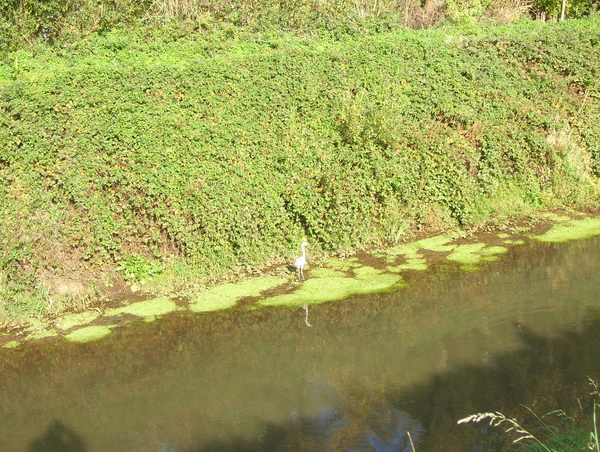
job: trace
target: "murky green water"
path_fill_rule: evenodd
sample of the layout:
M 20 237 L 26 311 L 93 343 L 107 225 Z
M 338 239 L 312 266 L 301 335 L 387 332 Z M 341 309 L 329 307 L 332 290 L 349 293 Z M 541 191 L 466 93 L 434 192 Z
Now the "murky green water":
M 521 416 L 526 412 L 519 404 L 525 404 L 541 414 L 558 407 L 577 417 L 587 409 L 590 389 L 586 377 L 600 378 L 600 238 L 558 245 L 521 245 L 477 273 L 456 272 L 447 264 L 414 275 L 409 288 L 396 293 L 362 297 L 310 307 L 308 328 L 303 309 L 272 308 L 199 314 L 192 316 L 173 315 L 153 323 L 140 322 L 124 328 L 98 342 L 78 344 L 52 340 L 0 351 L 0 452 L 239 451 L 411 451 L 410 438 L 418 451 L 496 451 L 503 441 L 475 425 L 456 425 L 456 421 L 472 413 L 491 410 Z

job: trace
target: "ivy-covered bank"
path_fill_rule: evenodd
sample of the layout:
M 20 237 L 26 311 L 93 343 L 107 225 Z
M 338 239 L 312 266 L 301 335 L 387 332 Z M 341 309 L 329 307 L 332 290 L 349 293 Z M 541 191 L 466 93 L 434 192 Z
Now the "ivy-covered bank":
M 183 293 L 192 284 L 205 284 L 222 276 L 247 274 L 267 265 L 285 266 L 296 253 L 299 241 L 308 239 L 312 256 L 394 244 L 414 232 L 476 227 L 539 210 L 565 207 L 597 209 L 600 168 L 600 19 L 591 18 L 560 23 L 527 22 L 503 27 L 475 27 L 417 31 L 402 29 L 381 33 L 320 38 L 297 37 L 285 32 L 258 33 L 215 22 L 195 30 L 181 26 L 141 27 L 97 34 L 70 46 L 48 47 L 41 44 L 11 53 L 0 65 L 0 299 L 3 323 L 22 315 L 49 315 L 64 309 L 85 308 L 98 294 L 125 280 L 139 284 L 160 274 L 161 282 Z

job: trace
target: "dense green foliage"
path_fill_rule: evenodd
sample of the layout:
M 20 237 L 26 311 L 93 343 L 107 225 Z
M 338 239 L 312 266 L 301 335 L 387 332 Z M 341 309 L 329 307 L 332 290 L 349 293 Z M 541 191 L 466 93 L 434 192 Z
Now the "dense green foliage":
M 597 204 L 596 178 L 600 175 L 600 94 L 598 90 L 600 20 L 590 19 L 556 24 L 530 23 L 499 28 L 419 32 L 403 29 L 371 36 L 351 35 L 333 40 L 303 38 L 280 32 L 252 33 L 228 24 L 213 24 L 198 32 L 176 25 L 97 34 L 66 48 L 38 46 L 9 54 L 0 67 L 0 288 L 6 301 L 23 289 L 40 288 L 48 274 L 70 274 L 94 264 L 118 266 L 138 255 L 151 262 L 182 256 L 206 274 L 267 262 L 274 256 L 290 256 L 302 237 L 307 237 L 313 248 L 329 251 L 378 244 L 397 236 L 399 225 L 470 225 L 523 208 Z
M 262 32 L 277 29 L 304 35 L 338 36 L 350 33 L 369 33 L 376 31 L 388 30 L 402 26 L 420 29 L 436 26 L 442 23 L 468 24 L 477 22 L 510 23 L 522 18 L 542 18 L 557 21 L 561 16 L 563 0 L 268 0 L 42 0 L 0 0 L 0 53 L 6 49 L 14 50 L 25 45 L 32 46 L 39 42 L 61 45 L 72 43 L 92 33 L 103 33 L 140 21 L 149 24 L 159 24 L 172 20 L 193 22 L 199 27 L 206 27 L 213 22 L 225 23 Z M 599 11 L 600 0 L 565 0 L 565 17 L 579 18 Z

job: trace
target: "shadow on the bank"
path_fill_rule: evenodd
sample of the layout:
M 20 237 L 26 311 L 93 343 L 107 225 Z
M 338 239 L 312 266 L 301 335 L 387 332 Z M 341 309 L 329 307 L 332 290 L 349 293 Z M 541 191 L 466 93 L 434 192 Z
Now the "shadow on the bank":
M 66 426 L 59 420 L 55 420 L 52 424 L 49 425 L 44 435 L 33 441 L 28 448 L 28 452 L 85 452 L 87 448 L 85 441 L 70 428 Z

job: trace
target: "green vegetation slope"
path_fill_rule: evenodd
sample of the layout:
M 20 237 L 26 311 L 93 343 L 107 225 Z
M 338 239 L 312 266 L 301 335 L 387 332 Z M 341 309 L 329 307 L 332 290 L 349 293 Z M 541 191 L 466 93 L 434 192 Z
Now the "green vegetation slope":
M 42 44 L 8 54 L 0 67 L 0 300 L 11 313 L 35 299 L 39 310 L 45 309 L 43 299 L 62 279 L 108 281 L 119 264 L 132 271 L 125 276 L 141 278 L 161 267 L 184 262 L 198 274 L 209 275 L 289 258 L 305 236 L 316 250 L 347 250 L 396 241 L 405 228 L 473 226 L 501 216 L 564 206 L 597 208 L 600 170 L 600 19 L 592 18 L 553 24 L 530 22 L 502 27 L 413 31 L 408 29 L 324 39 L 295 36 L 285 32 L 259 33 L 216 22 L 194 31 L 181 26 L 145 27 L 95 34 L 70 46 L 48 47 Z

